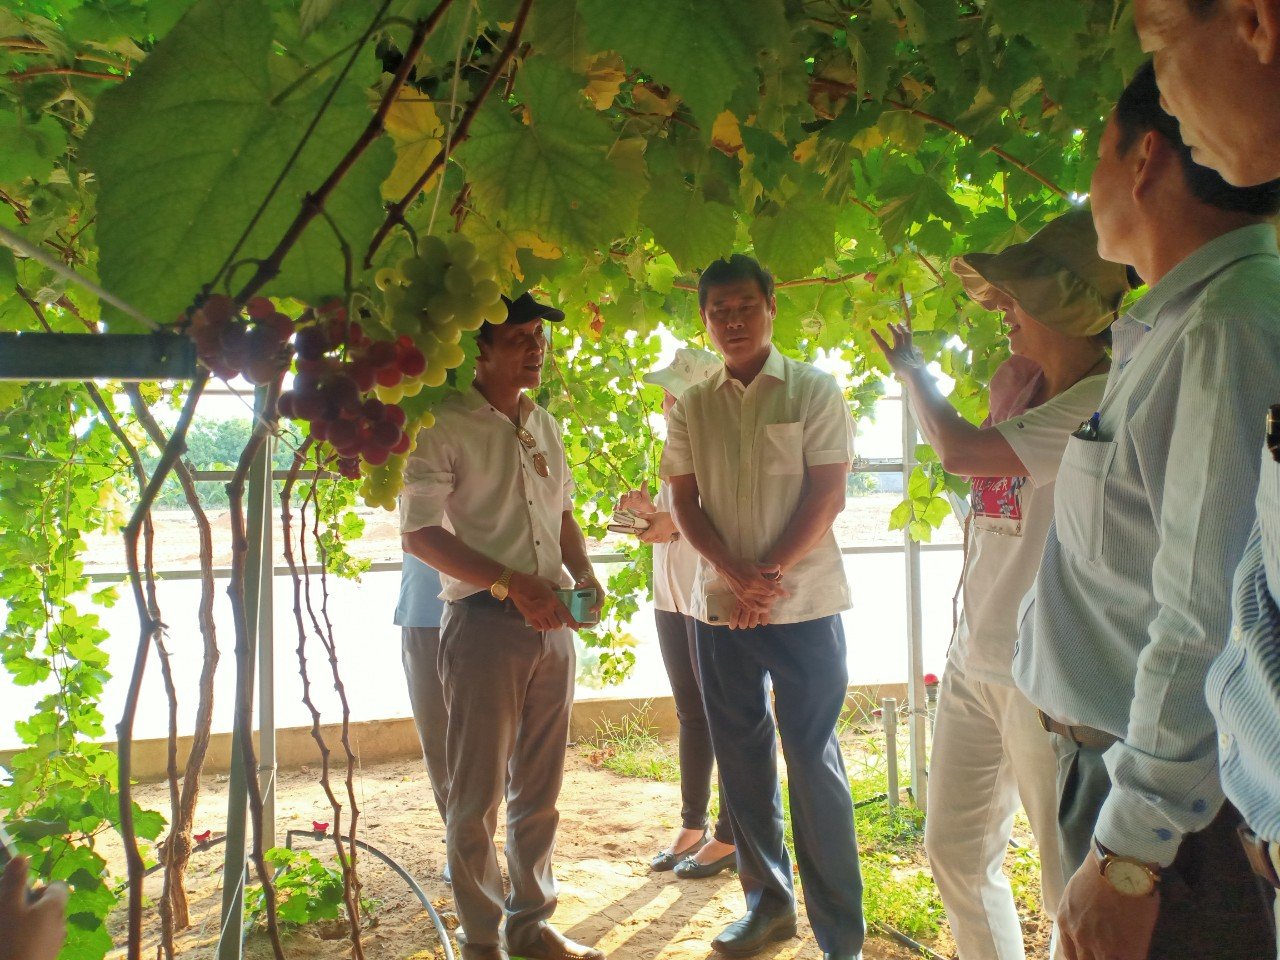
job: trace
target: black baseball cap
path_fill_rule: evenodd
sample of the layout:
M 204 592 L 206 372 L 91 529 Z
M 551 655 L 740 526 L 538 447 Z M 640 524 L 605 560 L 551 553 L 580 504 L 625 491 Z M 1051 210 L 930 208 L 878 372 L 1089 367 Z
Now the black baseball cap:
M 531 293 L 527 291 L 513 300 L 503 295 L 502 299 L 508 309 L 507 323 L 522 324 L 539 320 L 545 320 L 551 322 L 562 322 L 565 318 L 565 313 L 549 304 L 543 303 L 536 300 Z

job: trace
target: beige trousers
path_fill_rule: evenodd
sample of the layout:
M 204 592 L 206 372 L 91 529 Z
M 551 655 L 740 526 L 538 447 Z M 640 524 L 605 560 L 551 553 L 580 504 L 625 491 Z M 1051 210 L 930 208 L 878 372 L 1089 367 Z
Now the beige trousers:
M 542 633 L 527 626 L 513 604 L 485 597 L 448 604 L 442 621 L 439 668 L 448 715 L 446 746 L 449 786 L 446 816 L 446 842 L 454 896 L 466 944 L 501 946 L 500 927 L 505 913 L 505 942 L 512 951 L 532 944 L 539 924 L 553 914 L 557 900 L 551 862 L 558 822 L 557 799 L 561 787 L 575 677 L 575 656 L 572 634 L 566 629 Z M 511 889 L 505 898 L 494 839 L 499 803 L 507 800 L 506 858 Z

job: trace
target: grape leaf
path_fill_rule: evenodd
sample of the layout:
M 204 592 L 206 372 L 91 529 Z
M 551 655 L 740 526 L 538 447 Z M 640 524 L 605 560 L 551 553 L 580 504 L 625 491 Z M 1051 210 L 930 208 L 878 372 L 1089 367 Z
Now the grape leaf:
M 780 204 L 772 205 L 772 209 L 757 215 L 749 229 L 757 255 L 763 264 L 781 279 L 797 278 L 808 275 L 834 253 L 834 233 L 838 210 L 815 192 L 808 191 Z
M 97 118 L 84 141 L 84 151 L 99 180 L 97 238 L 100 249 L 99 276 L 106 287 L 160 321 L 170 321 L 188 305 L 229 254 L 313 118 L 326 91 L 322 81 L 305 85 L 277 104 L 274 98 L 297 77 L 296 70 L 273 53 L 270 11 L 256 0 L 225 4 L 215 0 L 199 0 L 126 81 L 100 98 Z M 318 188 L 367 124 L 371 110 L 355 76 L 348 78 L 237 256 L 266 257 L 295 217 L 307 192 Z M 329 198 L 327 209 L 351 245 L 359 246 L 382 220 L 378 186 L 390 168 L 391 146 L 385 139 L 370 147 Z M 314 224 L 286 256 L 280 273 L 264 293 L 315 301 L 339 290 L 344 267 L 340 248 L 331 230 Z M 130 324 L 107 313 L 115 329 L 130 329 Z
M 407 90 L 401 94 L 391 106 L 384 121 L 385 128 L 395 143 L 396 161 L 391 173 L 382 185 L 383 197 L 399 200 L 417 180 L 443 146 L 443 126 L 432 103 L 420 94 Z M 429 190 L 440 180 L 438 171 L 422 189 Z
M 718 115 L 739 90 L 759 83 L 756 68 L 760 52 L 770 49 L 779 51 L 789 32 L 781 5 L 771 0 L 664 0 L 660 3 L 619 3 L 614 0 L 580 0 L 579 8 L 586 25 L 586 37 L 595 50 L 611 49 L 620 53 L 630 66 L 646 71 L 681 97 L 689 106 L 702 129 L 709 131 Z
M 715 174 L 704 174 L 691 183 L 682 168 L 678 151 L 661 141 L 652 145 L 647 159 L 652 184 L 641 205 L 640 221 L 652 231 L 655 239 L 685 272 L 696 272 L 714 260 L 731 253 L 737 228 L 733 207 L 706 197 L 705 186 L 716 182 Z
M 932 177 L 915 173 L 904 166 L 897 166 L 883 178 L 877 189 L 885 202 L 879 212 L 882 235 L 886 243 L 892 246 L 903 242 L 913 224 L 923 223 L 933 215 L 954 227 L 964 221 L 963 211 L 947 191 Z
M 5 146 L 0 151 L 0 183 L 13 183 L 29 177 L 38 180 L 45 180 L 66 150 L 67 138 L 63 128 L 53 117 L 46 115 L 33 123 L 27 122 L 12 112 L 0 112 L 0 142 Z
M 633 225 L 644 183 L 643 160 L 633 141 L 619 141 L 612 129 L 590 108 L 574 75 L 555 63 L 534 57 L 521 69 L 515 88 L 528 109 L 528 123 L 517 121 L 502 101 L 489 101 L 477 116 L 470 138 L 458 151 L 465 166 L 477 209 L 508 232 L 528 231 L 559 245 L 570 244 L 589 248 L 609 242 Z

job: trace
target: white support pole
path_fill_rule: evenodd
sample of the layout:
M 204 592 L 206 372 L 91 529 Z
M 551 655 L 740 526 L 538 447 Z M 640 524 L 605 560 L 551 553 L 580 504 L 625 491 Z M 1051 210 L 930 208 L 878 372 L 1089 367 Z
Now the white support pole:
M 223 893 L 216 960 L 242 960 L 244 953 L 243 925 L 248 833 L 247 812 L 247 785 L 245 777 L 240 713 L 237 709 L 233 730 L 224 856 Z M 272 556 L 262 550 L 268 542 L 263 529 L 271 514 L 263 512 L 272 488 L 268 462 L 261 451 L 250 466 L 248 481 L 246 534 L 248 543 L 245 567 L 245 639 L 249 669 L 236 675 L 236 704 L 253 686 L 258 628 L 262 614 L 262 580 L 273 572 Z M 266 389 L 259 386 L 255 392 L 255 415 L 262 416 Z
M 887 803 L 890 810 L 896 809 L 899 804 L 899 789 L 897 743 L 897 729 L 898 711 L 896 698 L 882 698 L 881 703 L 881 716 L 886 742 L 886 785 Z
M 274 555 L 273 544 L 274 486 L 271 469 L 275 438 L 268 436 L 259 454 L 262 459 L 265 481 L 263 488 L 261 565 L 258 586 L 258 652 L 260 745 L 259 750 L 259 782 L 263 805 L 263 847 L 269 849 L 276 846 L 275 788 L 276 766 L 276 732 L 274 702 L 274 590 Z
M 905 581 L 906 620 L 908 644 L 907 648 L 909 729 L 909 746 L 912 796 L 921 810 L 926 810 L 926 738 L 928 726 L 923 663 L 922 588 L 919 544 L 911 536 L 908 528 L 904 528 Z M 907 387 L 902 384 L 902 405 L 903 491 L 907 496 L 912 470 L 916 464 L 915 449 L 918 439 Z

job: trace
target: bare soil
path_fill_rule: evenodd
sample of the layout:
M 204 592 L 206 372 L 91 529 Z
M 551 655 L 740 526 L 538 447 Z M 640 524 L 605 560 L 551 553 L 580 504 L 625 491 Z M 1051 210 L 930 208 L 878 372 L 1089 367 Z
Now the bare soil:
M 561 803 L 561 824 L 555 864 L 561 899 L 553 923 L 571 937 L 600 947 L 617 960 L 704 960 L 714 956 L 708 944 L 720 930 L 743 913 L 743 897 L 735 874 L 729 872 L 705 881 L 678 881 L 669 873 L 650 873 L 647 860 L 664 846 L 678 824 L 678 785 L 623 777 L 592 764 L 590 748 L 570 748 Z M 444 860 L 443 832 L 421 764 L 403 761 L 358 769 L 354 784 L 361 811 L 358 835 L 400 862 L 419 882 L 450 929 L 457 925 L 449 889 L 440 878 Z M 362 939 L 369 960 L 439 960 L 444 957 L 428 915 L 405 883 L 372 857 L 361 853 L 360 868 L 365 894 L 378 902 L 373 918 Z M 193 926 L 178 937 L 177 948 L 182 960 L 204 960 L 215 957 L 223 882 L 221 846 L 193 856 L 190 875 Z M 313 770 L 281 773 L 277 782 L 278 845 L 288 829 L 310 830 L 313 821 L 332 822 L 333 816 Z M 290 960 L 343 960 L 352 956 L 344 924 L 324 922 L 287 936 L 284 947 Z M 197 813 L 197 834 L 208 828 L 220 833 L 226 818 L 226 781 L 221 777 L 206 787 Z M 765 960 L 820 960 L 821 953 L 802 915 L 799 936 L 759 955 Z M 154 904 L 161 891 L 159 873 L 148 878 L 143 957 L 157 957 L 159 920 Z M 918 955 L 884 936 L 872 935 L 865 948 L 864 960 L 900 960 Z M 139 786 L 136 800 L 153 809 L 167 809 L 167 794 L 163 784 Z M 1046 922 L 1028 924 L 1028 957 L 1045 958 Z M 269 960 L 272 954 L 265 934 L 251 933 L 246 954 L 252 960 Z M 326 856 L 332 847 L 303 836 L 296 845 Z M 929 946 L 949 957 L 953 947 L 945 929 Z M 122 943 L 123 910 L 112 917 L 112 934 Z M 124 874 L 118 850 L 106 851 L 116 876 Z

